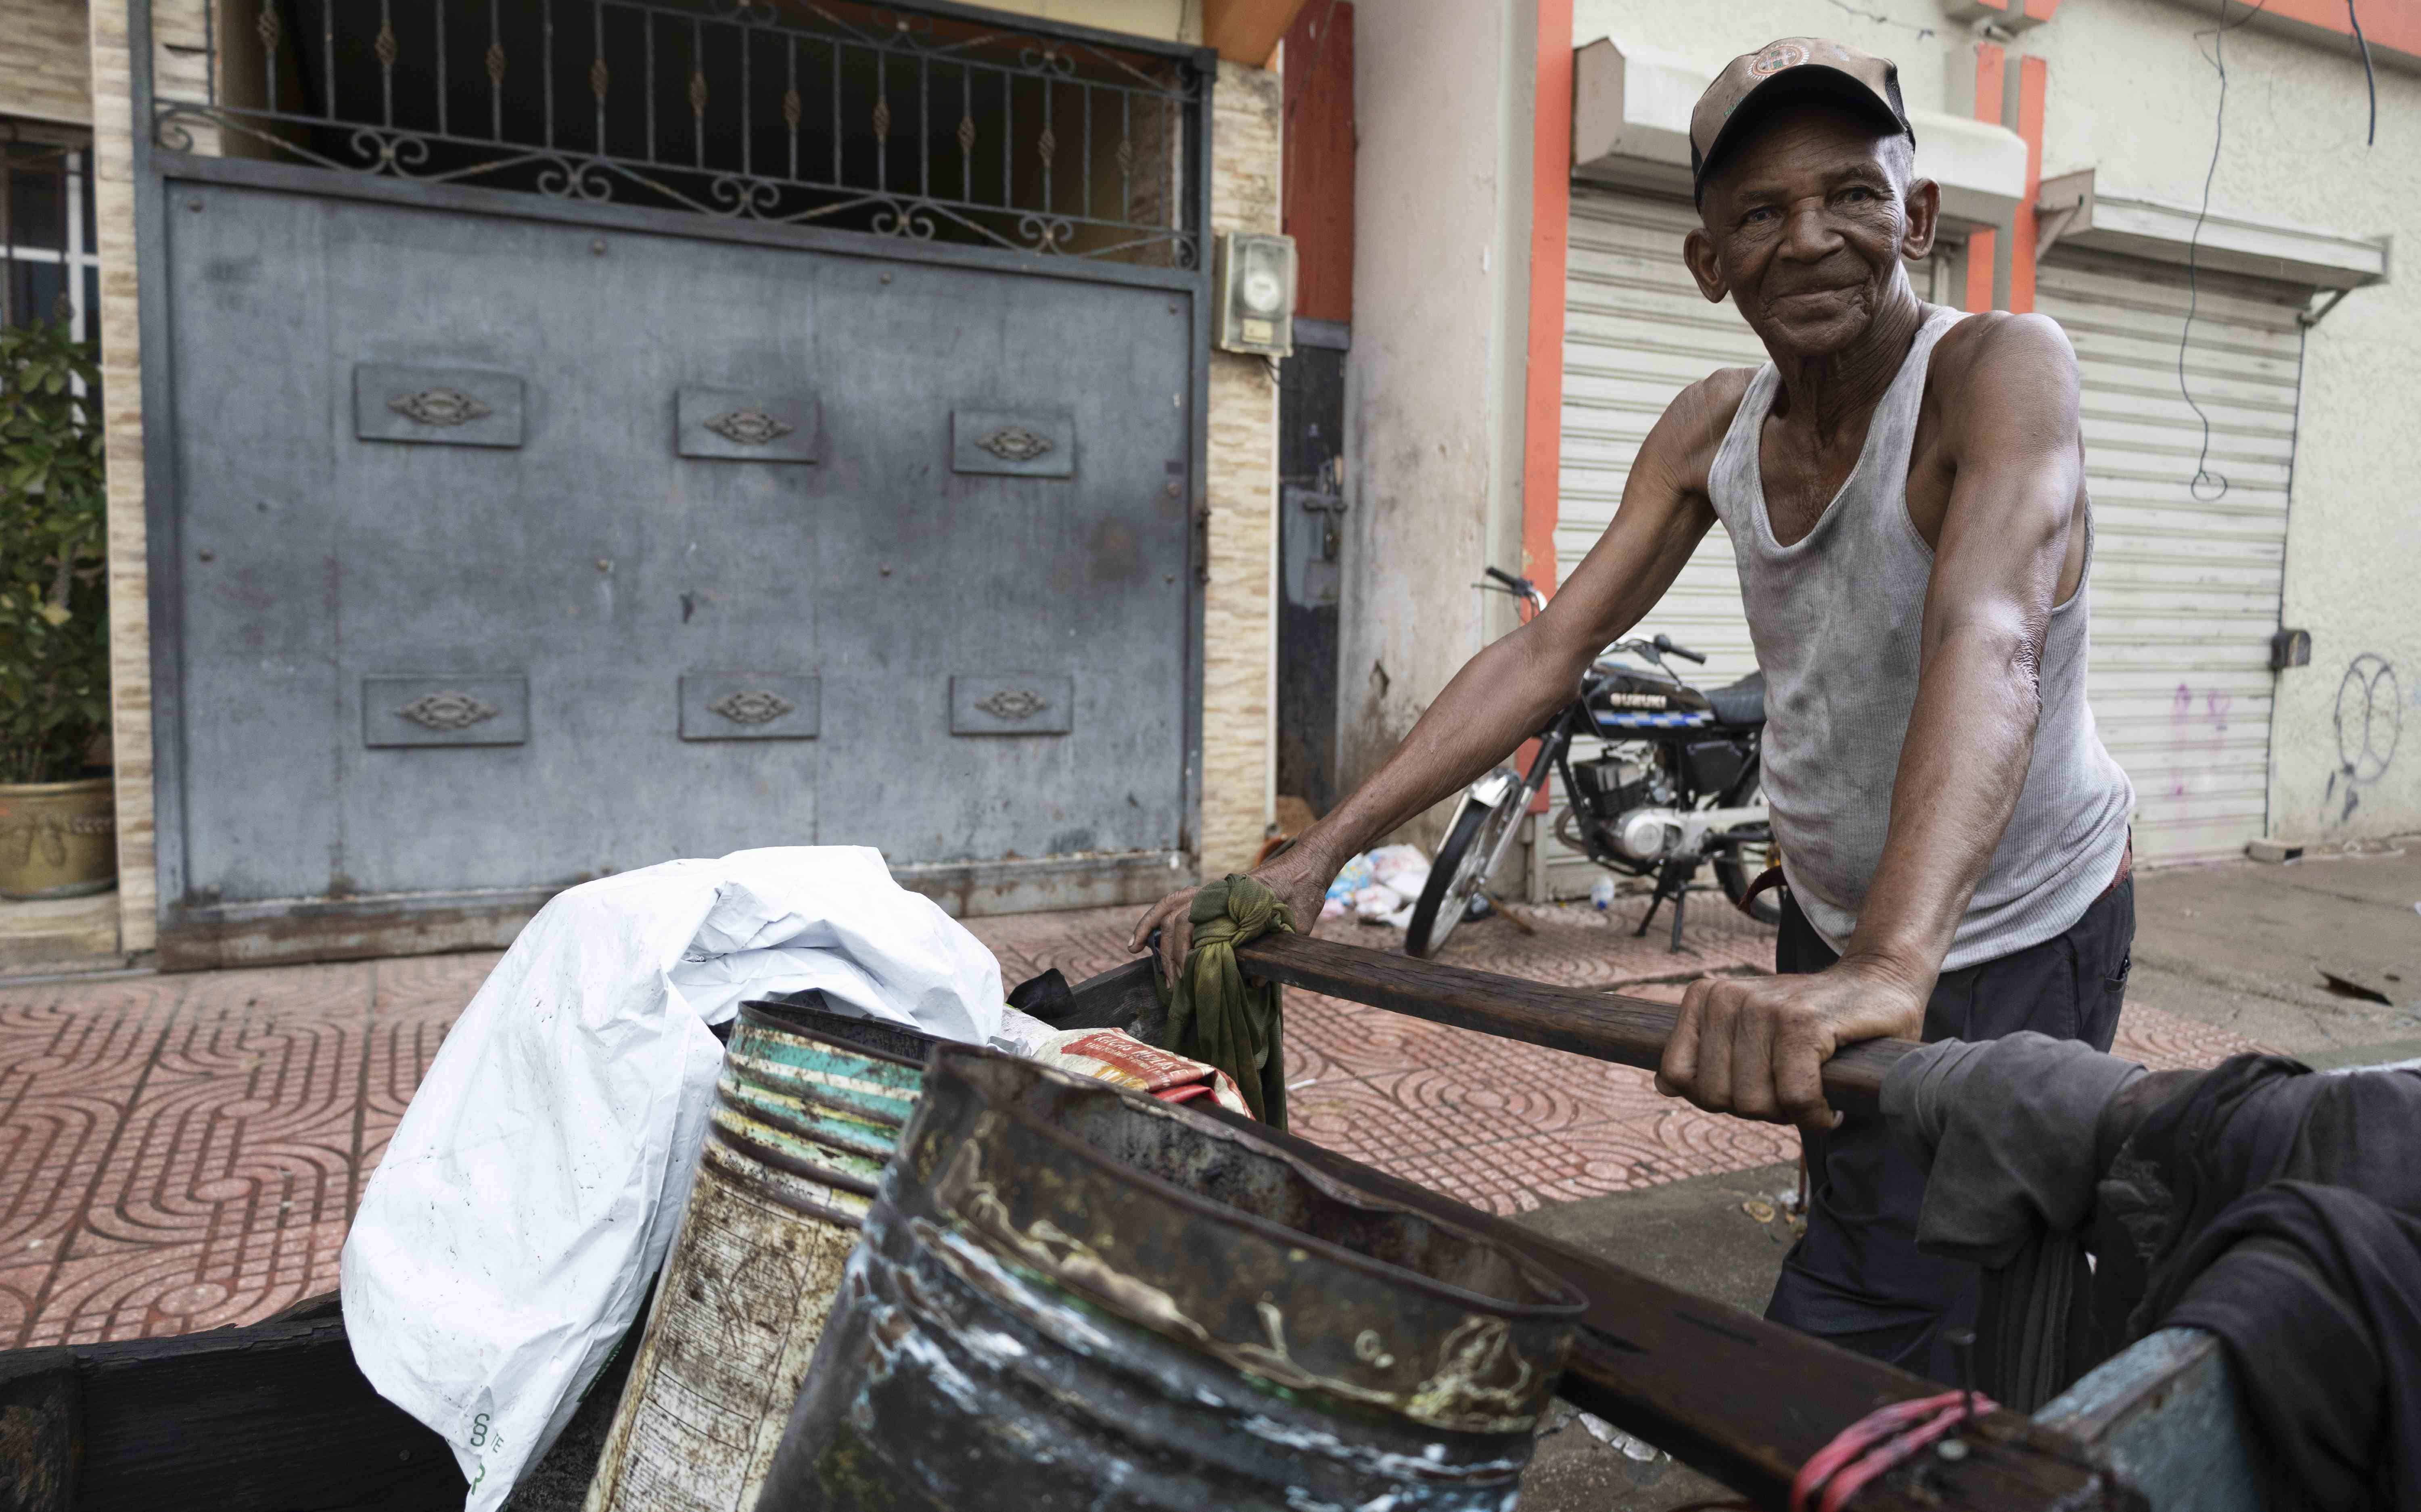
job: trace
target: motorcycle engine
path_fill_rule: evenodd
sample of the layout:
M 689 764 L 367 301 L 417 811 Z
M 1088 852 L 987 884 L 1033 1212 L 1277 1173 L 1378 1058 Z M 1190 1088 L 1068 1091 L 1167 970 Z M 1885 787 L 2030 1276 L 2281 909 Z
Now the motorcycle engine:
M 1666 809 L 1638 808 L 1622 814 L 1611 827 L 1617 845 L 1624 853 L 1639 860 L 1659 860 L 1680 844 L 1682 830 L 1673 810 Z
M 1641 862 L 1660 859 L 1679 843 L 1681 830 L 1669 805 L 1675 796 L 1669 782 L 1654 766 L 1611 755 L 1571 766 L 1573 780 L 1589 811 L 1598 834 L 1622 853 Z
M 1573 782 L 1594 815 L 1610 820 L 1630 809 L 1650 803 L 1652 769 L 1639 761 L 1609 755 L 1591 761 L 1574 763 L 1571 768 Z

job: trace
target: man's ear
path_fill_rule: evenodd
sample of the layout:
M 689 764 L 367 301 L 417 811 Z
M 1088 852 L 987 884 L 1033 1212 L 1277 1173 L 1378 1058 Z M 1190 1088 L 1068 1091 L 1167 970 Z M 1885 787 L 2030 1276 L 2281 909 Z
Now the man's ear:
M 1684 261 L 1706 300 L 1720 304 L 1729 291 L 1711 239 L 1701 229 L 1695 228 L 1686 233 L 1683 250 Z
M 1912 260 L 1924 258 L 1932 251 L 1937 234 L 1941 195 L 1939 185 L 1931 179 L 1917 179 L 1911 183 L 1903 201 L 1906 217 L 1901 251 L 1903 258 Z

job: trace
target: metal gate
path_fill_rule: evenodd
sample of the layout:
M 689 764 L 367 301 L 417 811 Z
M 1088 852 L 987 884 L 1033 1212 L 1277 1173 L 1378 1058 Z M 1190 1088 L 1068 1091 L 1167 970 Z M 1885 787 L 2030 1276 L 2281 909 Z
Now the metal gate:
M 902 878 L 968 912 L 1157 896 L 1191 845 L 1198 622 L 1193 527 L 1202 445 L 1201 164 L 1110 150 L 1095 105 L 1117 91 L 1067 66 L 1082 39 L 1004 36 L 949 15 L 924 32 L 787 30 L 765 6 L 575 6 L 594 25 L 597 132 L 551 180 L 499 104 L 493 142 L 464 141 L 462 88 L 431 69 L 447 128 L 404 134 L 389 86 L 381 120 L 350 137 L 275 95 L 315 76 L 274 55 L 322 36 L 309 0 L 236 6 L 264 82 L 247 109 L 225 102 L 226 65 L 211 61 L 207 100 L 156 99 L 146 308 L 154 510 L 164 956 L 185 963 L 443 946 L 501 937 L 554 887 L 668 858 L 778 843 L 876 845 Z M 648 112 L 645 148 L 614 142 L 615 10 L 640 14 L 649 73 L 691 71 L 691 99 L 820 48 L 830 99 L 796 86 L 768 96 L 787 153 L 742 117 L 741 148 L 771 170 L 735 179 L 700 104 L 686 179 Z M 1004 165 L 986 190 L 976 162 L 1024 107 L 1036 162 L 1082 148 L 1086 195 L 1140 178 L 1184 193 L 1143 213 L 1132 193 L 1088 216 L 1039 172 Z M 1208 73 L 1185 53 L 1181 77 L 1180 136 L 1197 161 Z M 410 48 L 381 20 L 367 55 L 391 77 Z M 846 182 L 867 131 L 883 155 L 871 188 Z M 344 54 L 331 47 L 316 74 L 341 104 Z M 846 122 L 864 84 L 881 115 Z M 654 51 L 674 20 L 693 39 Z

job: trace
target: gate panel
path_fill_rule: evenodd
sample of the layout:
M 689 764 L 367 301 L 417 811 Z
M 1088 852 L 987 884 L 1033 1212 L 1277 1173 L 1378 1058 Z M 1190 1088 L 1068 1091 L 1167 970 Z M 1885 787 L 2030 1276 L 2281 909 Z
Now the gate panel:
M 186 873 L 189 903 L 549 886 L 684 854 L 809 842 L 879 844 L 896 864 L 1177 848 L 1182 838 L 1190 301 L 1184 294 L 204 184 L 172 183 L 169 269 L 180 540 Z M 1064 414 L 1076 464 L 1068 477 L 958 473 L 950 464 L 954 411 Z M 1019 678 L 1073 693 L 1065 734 L 952 735 L 951 678 Z M 365 724 L 430 729 L 428 741 L 368 744 Z M 518 389 L 518 437 L 498 441 L 503 394 Z M 408 425 L 409 440 L 366 434 L 365 413 Z M 523 712 L 523 740 L 478 743 Z M 525 712 L 500 706 L 512 678 L 526 681 Z M 389 710 L 398 678 L 425 692 Z

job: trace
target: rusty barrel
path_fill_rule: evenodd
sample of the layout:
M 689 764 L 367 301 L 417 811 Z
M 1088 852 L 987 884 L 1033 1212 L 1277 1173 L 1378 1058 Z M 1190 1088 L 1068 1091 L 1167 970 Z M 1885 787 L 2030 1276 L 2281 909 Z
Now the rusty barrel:
M 651 1512 L 669 1507 L 741 1512 L 752 1507 L 820 1334 L 879 1179 L 919 1094 L 927 1037 L 805 1006 L 756 1003 L 742 1006 L 728 1045 L 689 1205 L 663 1271 L 645 1333 L 586 1503 L 586 1512 Z
M 1491 1239 L 1323 1176 L 1233 1123 L 971 1047 L 941 1046 L 930 1061 L 919 1107 L 880 1190 L 758 1505 L 766 1512 L 960 1512 L 978 1508 L 1272 1512 L 1318 1506 L 1440 1512 L 1508 1507 L 1571 1343 L 1582 1302 L 1561 1281 Z

